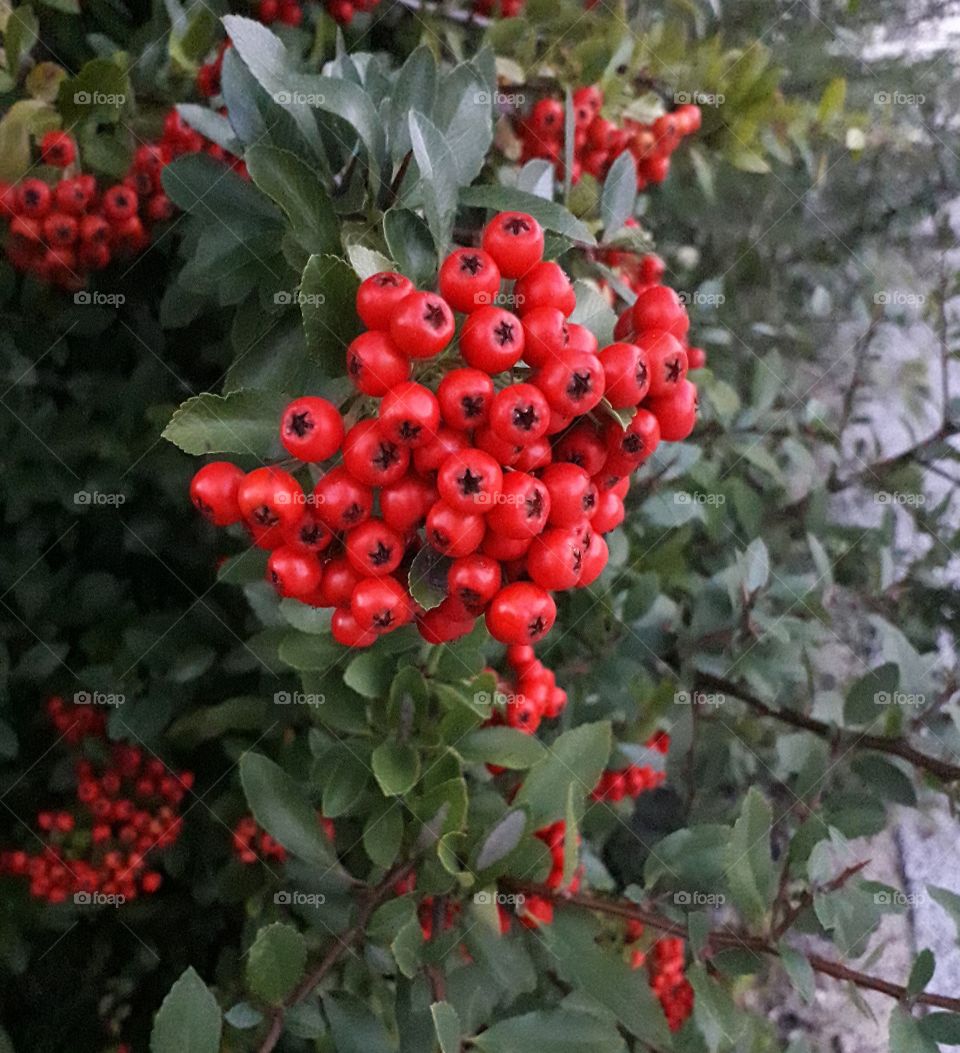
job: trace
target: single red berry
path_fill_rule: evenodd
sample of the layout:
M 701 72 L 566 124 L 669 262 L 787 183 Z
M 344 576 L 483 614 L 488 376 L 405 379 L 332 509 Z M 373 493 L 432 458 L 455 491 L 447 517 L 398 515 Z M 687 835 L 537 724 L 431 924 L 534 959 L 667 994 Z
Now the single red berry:
M 100 215 L 85 215 L 80 222 L 80 237 L 83 243 L 109 245 L 112 234 L 112 229 L 109 223 Z
M 41 180 L 34 178 L 28 178 L 19 184 L 16 201 L 17 211 L 24 216 L 34 219 L 42 219 L 50 209 L 53 196 L 49 186 Z
M 533 384 L 523 383 L 508 386 L 495 395 L 491 406 L 489 427 L 499 437 L 509 444 L 524 446 L 531 444 L 545 435 L 550 423 L 550 408 L 546 397 L 540 387 Z
M 437 397 L 444 422 L 451 428 L 466 431 L 486 423 L 494 393 L 494 385 L 488 374 L 472 368 L 461 368 L 445 373 L 438 384 Z
M 516 212 L 506 212 L 495 216 L 484 229 L 482 239 L 483 248 L 492 256 L 504 277 L 517 279 L 542 259 L 544 248 L 544 233 L 538 222 L 528 214 Z
M 45 239 L 49 245 L 60 248 L 72 245 L 78 237 L 79 226 L 75 217 L 61 212 L 51 212 L 43 222 L 43 231 Z
M 520 471 L 530 473 L 542 468 L 551 463 L 553 458 L 553 453 L 549 438 L 545 436 L 532 443 L 523 446 L 519 455 L 513 463 L 513 467 Z M 548 427 L 548 434 L 552 430 Z M 551 414 L 551 423 L 554 418 Z
M 518 311 L 522 316 L 540 307 L 552 307 L 559 310 L 567 318 L 576 308 L 576 297 L 570 278 L 557 263 L 550 261 L 545 261 L 536 264 L 528 270 L 517 281 L 514 288 Z
M 293 527 L 301 518 L 306 507 L 306 498 L 300 485 L 293 476 L 277 467 L 262 467 L 249 473 L 240 481 L 237 492 L 237 501 L 241 514 L 248 523 L 262 528 L 276 526 L 282 529 Z
M 332 403 L 320 397 L 304 396 L 288 404 L 282 415 L 280 429 L 281 440 L 288 453 L 304 462 L 318 462 L 330 458 L 340 449 L 344 436 L 344 427 L 339 411 Z
M 550 496 L 550 513 L 548 519 L 550 525 L 556 527 L 570 527 L 592 516 L 597 504 L 597 488 L 586 471 L 578 466 L 567 461 L 547 465 L 540 476 L 541 482 L 545 485 Z
M 488 528 L 508 538 L 529 538 L 541 533 L 547 522 L 550 511 L 550 498 L 546 486 L 539 480 L 525 473 L 516 471 L 505 474 L 501 493 L 487 517 Z
M 359 335 L 347 348 L 347 373 L 353 384 L 363 393 L 375 397 L 382 397 L 393 387 L 407 380 L 410 374 L 410 363 L 386 332 L 370 331 Z
M 636 332 L 643 333 L 648 330 L 657 330 L 668 331 L 679 340 L 683 341 L 689 328 L 689 320 L 686 309 L 675 291 L 665 286 L 654 286 L 639 295 L 631 311 L 631 325 Z
M 316 513 L 324 524 L 332 531 L 337 532 L 348 530 L 369 519 L 372 513 L 374 498 L 372 489 L 351 475 L 345 467 L 338 466 L 332 469 L 317 482 L 313 494 L 313 501 Z
M 382 520 L 371 519 L 352 530 L 346 535 L 345 542 L 346 555 L 354 569 L 363 576 L 383 576 L 391 574 L 399 565 L 404 553 L 404 542 L 400 535 L 385 524 Z
M 604 372 L 605 382 L 605 397 L 615 409 L 619 409 L 637 405 L 647 395 L 650 385 L 650 368 L 646 352 L 636 344 L 628 343 L 614 343 L 604 348 L 598 356 Z
M 333 535 L 328 527 L 323 522 L 314 508 L 307 508 L 302 518 L 295 526 L 284 531 L 284 538 L 286 544 L 298 550 L 318 554 L 326 550 L 333 540 Z
M 599 353 L 599 342 L 596 336 L 584 326 L 574 323 L 566 323 L 567 338 L 567 350 L 593 354 Z
M 493 638 L 504 644 L 534 644 L 543 638 L 551 629 L 556 619 L 556 605 L 548 592 L 535 584 L 526 582 L 517 582 L 506 586 L 497 593 L 487 609 L 485 617 L 488 630 Z
M 486 425 L 476 431 L 474 438 L 474 443 L 476 447 L 489 454 L 504 467 L 511 467 L 516 465 L 524 449 L 522 445 L 512 443 L 499 435 L 490 427 Z
M 469 447 L 469 443 L 463 432 L 441 426 L 438 430 L 435 439 L 426 445 L 416 448 L 413 452 L 413 459 L 416 472 L 422 476 L 428 476 L 437 471 L 446 458 L 452 454 Z
M 57 185 L 54 192 L 56 207 L 60 211 L 77 216 L 82 214 L 90 202 L 90 197 L 80 179 L 61 179 Z
M 243 517 L 238 503 L 238 489 L 246 474 L 237 466 L 225 461 L 219 461 L 206 464 L 196 472 L 190 484 L 190 497 L 196 508 L 214 525 L 224 527 L 234 524 Z
M 432 644 L 448 643 L 463 637 L 472 631 L 476 620 L 472 617 L 463 618 L 463 610 L 458 602 L 449 597 L 438 606 L 419 617 L 417 623 L 420 634 L 426 641 Z
M 687 380 L 683 380 L 670 395 L 648 399 L 646 404 L 659 423 L 661 437 L 668 441 L 682 441 L 690 435 L 696 423 L 697 405 L 697 390 L 695 385 Z
M 556 527 L 545 531 L 534 539 L 527 554 L 527 569 L 533 581 L 545 589 L 569 589 L 576 586 L 582 570 L 583 551 L 576 533 L 568 528 Z
M 594 476 L 603 469 L 608 450 L 593 424 L 586 421 L 576 423 L 555 445 L 554 452 L 555 460 L 573 463 L 584 469 L 589 476 Z
M 524 330 L 519 318 L 508 311 L 493 306 L 479 308 L 468 317 L 460 336 L 460 348 L 462 356 L 469 365 L 488 374 L 495 374 L 511 368 L 524 356 Z
M 76 158 L 76 142 L 69 133 L 61 131 L 49 131 L 43 136 L 40 146 L 41 158 L 44 163 L 62 168 L 68 167 Z
M 599 495 L 596 511 L 590 523 L 598 533 L 606 534 L 621 524 L 625 515 L 623 503 L 613 492 L 608 490 Z
M 563 312 L 554 307 L 545 306 L 532 309 L 523 314 L 522 323 L 525 342 L 523 356 L 527 363 L 536 368 L 543 366 L 547 361 L 569 349 L 570 341 L 570 328 L 565 319 Z
M 462 512 L 483 515 L 492 508 L 502 489 L 503 475 L 500 465 L 493 457 L 479 449 L 470 448 L 453 453 L 445 459 L 438 470 L 437 485 L 440 497 L 453 509 Z
M 121 185 L 117 185 L 108 189 L 103 195 L 102 206 L 104 214 L 111 223 L 117 225 L 136 216 L 138 205 L 138 198 L 136 193 L 128 187 Z
M 409 473 L 393 484 L 382 487 L 379 493 L 380 513 L 387 525 L 404 535 L 415 529 L 424 519 L 430 507 L 437 499 L 436 491 L 423 480 Z
M 410 293 L 395 307 L 390 320 L 390 334 L 397 347 L 409 358 L 422 359 L 433 357 L 445 348 L 453 337 L 455 329 L 455 319 L 449 306 L 443 298 L 434 293 L 415 291 Z
M 273 550 L 267 564 L 267 578 L 281 596 L 299 598 L 310 594 L 320 586 L 322 575 L 321 565 L 316 554 L 305 552 L 292 546 L 282 546 Z
M 493 305 L 500 288 L 501 277 L 499 269 L 490 254 L 481 249 L 457 248 L 447 257 L 439 270 L 439 287 L 441 295 L 454 310 L 469 314 L 483 306 Z
M 325 566 L 323 572 L 323 578 L 318 593 L 323 606 L 337 608 L 350 608 L 353 591 L 362 578 L 346 557 L 338 557 L 328 562 Z
M 707 363 L 707 356 L 703 349 L 698 347 L 688 346 L 686 350 L 688 361 L 688 368 L 691 370 L 704 368 Z
M 477 616 L 482 613 L 501 587 L 502 578 L 500 564 L 497 560 L 479 553 L 474 553 L 454 560 L 449 567 L 447 578 L 449 595 L 457 600 L 470 615 Z
M 374 643 L 378 636 L 373 630 L 366 630 L 359 626 L 349 608 L 339 607 L 334 611 L 331 621 L 331 634 L 336 641 L 346 647 L 367 647 Z
M 439 552 L 445 555 L 456 558 L 468 555 L 479 547 L 484 537 L 486 526 L 482 515 L 456 510 L 441 499 L 431 506 L 427 514 L 425 532 L 429 544 Z
M 366 327 L 371 330 L 388 330 L 393 313 L 401 301 L 415 289 L 413 283 L 404 275 L 394 272 L 380 272 L 364 280 L 359 287 L 356 298 L 357 312 Z
M 394 577 L 369 577 L 363 579 L 356 585 L 351 598 L 350 610 L 358 625 L 365 630 L 371 630 L 379 634 L 395 629 L 409 621 L 413 617 L 412 601 L 406 590 Z
M 595 355 L 569 351 L 552 358 L 545 363 L 536 376 L 536 384 L 541 389 L 551 408 L 565 417 L 583 416 L 595 407 L 603 397 L 605 388 L 605 378 L 601 363 Z
M 673 391 L 685 380 L 688 369 L 687 353 L 680 341 L 668 332 L 658 331 L 647 331 L 638 338 L 638 343 L 645 355 L 649 366 L 649 396 L 656 398 L 668 395 Z
M 534 105 L 526 126 L 537 139 L 548 141 L 558 140 L 563 136 L 565 115 L 563 103 L 559 99 L 551 98 L 544 98 L 537 101 Z
M 661 439 L 661 430 L 656 416 L 644 408 L 639 408 L 625 429 L 615 421 L 610 421 L 604 433 L 604 439 L 608 452 L 603 471 L 608 475 L 626 476 L 651 456 Z
M 410 459 L 410 450 L 383 435 L 378 420 L 364 420 L 353 426 L 346 434 L 343 444 L 343 455 L 345 468 L 360 482 L 370 486 L 382 486 L 395 482 L 406 473 Z
M 388 439 L 411 448 L 425 445 L 435 439 L 440 420 L 440 409 L 438 401 L 434 393 L 421 384 L 406 382 L 393 387 L 385 396 L 379 407 L 380 430 Z

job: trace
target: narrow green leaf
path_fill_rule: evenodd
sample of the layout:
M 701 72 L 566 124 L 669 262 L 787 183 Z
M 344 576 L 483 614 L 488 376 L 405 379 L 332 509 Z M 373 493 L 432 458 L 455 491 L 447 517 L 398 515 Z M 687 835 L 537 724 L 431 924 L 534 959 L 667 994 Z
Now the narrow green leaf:
M 423 196 L 425 213 L 438 255 L 443 255 L 449 246 L 457 205 L 456 165 L 448 143 L 441 132 L 426 116 L 414 110 L 407 114 L 412 148 L 420 174 L 420 186 Z
M 532 823 L 537 827 L 564 817 L 569 786 L 574 786 L 574 792 L 585 798 L 595 787 L 609 757 L 611 746 L 611 727 L 606 721 L 579 726 L 560 735 L 552 745 L 547 755 L 530 770 L 515 800 L 517 806 L 526 806 L 530 809 Z
M 483 871 L 501 862 L 515 849 L 522 839 L 527 823 L 527 815 L 520 809 L 509 811 L 497 822 L 484 839 L 476 858 L 475 871 Z
M 637 193 L 637 172 L 635 159 L 629 150 L 625 150 L 617 158 L 611 166 L 603 186 L 600 203 L 600 214 L 604 232 L 603 241 L 609 241 L 633 214 Z
M 431 1004 L 431 1013 L 441 1053 L 461 1053 L 461 1029 L 459 1017 L 455 1009 L 447 1001 L 442 1001 Z
M 300 283 L 299 300 L 308 351 L 328 376 L 337 377 L 346 374 L 346 348 L 362 328 L 355 308 L 356 292 L 360 283 L 352 267 L 344 259 L 329 255 L 314 255 L 307 261 Z

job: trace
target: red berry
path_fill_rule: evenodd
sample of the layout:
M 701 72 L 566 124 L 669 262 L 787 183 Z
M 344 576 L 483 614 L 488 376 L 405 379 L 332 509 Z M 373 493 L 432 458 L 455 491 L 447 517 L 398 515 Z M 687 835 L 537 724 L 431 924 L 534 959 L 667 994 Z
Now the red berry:
M 555 445 L 555 460 L 573 463 L 584 469 L 590 477 L 596 475 L 603 468 L 607 455 L 607 448 L 592 424 L 588 422 L 578 422 Z
M 19 213 L 33 219 L 42 219 L 47 213 L 51 207 L 52 193 L 49 186 L 41 180 L 34 178 L 29 178 L 19 184 L 17 195 L 17 209 Z
M 220 461 L 206 464 L 196 472 L 191 482 L 190 489 L 191 500 L 197 509 L 214 525 L 222 527 L 228 526 L 239 521 L 242 517 L 237 498 L 239 485 L 246 475 L 240 468 L 228 462 Z
M 440 499 L 429 509 L 426 519 L 426 536 L 430 545 L 442 554 L 456 558 L 468 555 L 476 550 L 482 542 L 486 530 L 483 516 L 473 513 L 457 510 Z
M 408 448 L 393 441 L 383 434 L 378 421 L 366 420 L 355 424 L 346 434 L 343 444 L 343 455 L 345 468 L 360 482 L 370 486 L 382 486 L 395 482 L 406 473 L 411 454 Z
M 661 430 L 656 417 L 645 408 L 639 408 L 625 429 L 616 422 L 612 420 L 607 427 L 604 437 L 608 452 L 607 460 L 604 465 L 604 472 L 611 475 L 628 475 L 651 456 L 659 443 L 661 436 Z
M 576 306 L 576 296 L 569 278 L 559 265 L 551 261 L 544 261 L 533 266 L 518 279 L 514 288 L 518 311 L 522 316 L 535 309 L 545 307 L 552 307 L 559 310 L 566 317 L 572 313 Z
M 533 107 L 527 125 L 532 134 L 539 139 L 548 141 L 560 139 L 563 135 L 565 114 L 563 104 L 560 100 L 553 98 L 544 98 L 537 101 Z
M 694 384 L 684 379 L 670 395 L 649 399 L 646 405 L 658 421 L 662 438 L 668 441 L 682 441 L 690 435 L 696 423 L 697 403 L 697 390 Z
M 596 511 L 590 523 L 598 533 L 604 534 L 614 529 L 622 523 L 625 514 L 623 503 L 612 491 L 608 490 L 599 495 Z
M 399 565 L 403 556 L 405 546 L 399 534 L 390 528 L 382 520 L 370 519 L 352 530 L 346 536 L 345 543 L 346 555 L 354 569 L 364 576 L 383 576 L 391 574 Z
M 542 259 L 544 248 L 544 234 L 539 224 L 532 216 L 517 212 L 506 212 L 495 216 L 483 230 L 482 246 L 493 258 L 505 278 L 518 278 Z
M 510 472 L 505 475 L 501 495 L 487 517 L 488 528 L 508 538 L 530 538 L 540 533 L 546 525 L 550 511 L 550 498 L 546 486 L 539 480 L 523 472 Z
M 650 385 L 650 371 L 646 352 L 634 343 L 614 343 L 604 348 L 598 356 L 604 372 L 605 380 L 605 396 L 612 406 L 617 409 L 637 405 L 647 395 Z
M 457 248 L 447 257 L 439 270 L 439 286 L 441 294 L 453 310 L 469 314 L 483 306 L 493 305 L 500 288 L 501 277 L 499 269 L 491 256 L 481 249 Z
M 61 211 L 73 215 L 81 215 L 90 202 L 90 196 L 80 179 L 62 179 L 57 185 L 54 192 L 57 208 Z
M 393 577 L 370 577 L 362 579 L 356 586 L 351 597 L 350 610 L 358 625 L 365 630 L 371 630 L 379 634 L 396 628 L 410 620 L 412 613 L 411 599 L 401 584 Z
M 402 300 L 410 293 L 414 291 L 413 283 L 404 275 L 394 272 L 380 272 L 364 280 L 359 287 L 356 298 L 357 312 L 366 327 L 371 330 L 388 330 L 393 312 Z
M 585 470 L 569 462 L 550 464 L 545 468 L 540 477 L 550 496 L 550 513 L 548 519 L 550 525 L 557 527 L 571 527 L 585 518 L 590 519 L 596 507 L 597 497 L 597 488 Z
M 440 419 L 440 408 L 437 399 L 429 389 L 420 384 L 409 382 L 393 387 L 385 396 L 379 407 L 379 421 L 382 434 L 393 441 L 411 448 L 425 445 L 435 439 Z
M 78 234 L 78 222 L 73 216 L 60 212 L 53 212 L 48 215 L 43 223 L 43 231 L 45 239 L 49 245 L 57 247 L 68 247 L 76 241 Z
M 429 508 L 436 499 L 436 492 L 423 480 L 412 475 L 406 475 L 395 483 L 382 487 L 379 494 L 380 512 L 387 525 L 404 535 L 416 528 L 424 519 Z
M 347 373 L 354 385 L 365 394 L 375 397 L 382 397 L 392 388 L 408 379 L 410 372 L 409 362 L 386 332 L 370 331 L 359 335 L 347 348 Z
M 485 616 L 488 631 L 499 642 L 509 644 L 533 644 L 542 639 L 551 629 L 556 619 L 556 606 L 549 592 L 534 584 L 523 581 L 508 585 L 500 590 L 490 603 Z
M 476 616 L 481 613 L 500 589 L 502 578 L 499 561 L 477 552 L 454 560 L 449 567 L 447 579 L 449 595 L 457 600 L 469 614 Z
M 631 323 L 634 330 L 640 334 L 648 330 L 664 330 L 671 333 L 679 340 L 683 340 L 689 328 L 689 320 L 686 309 L 675 291 L 665 286 L 654 286 L 639 295 L 631 311 Z
M 123 185 L 116 185 L 107 190 L 103 196 L 102 205 L 103 211 L 109 221 L 115 224 L 119 224 L 136 216 L 138 205 L 137 193 Z
M 546 531 L 534 539 L 527 554 L 527 566 L 530 576 L 535 583 L 546 589 L 569 589 L 575 587 L 579 579 L 582 567 L 583 553 L 578 536 L 568 528 L 558 527 Z
M 369 518 L 373 508 L 373 491 L 366 485 L 355 478 L 343 466 L 336 466 L 317 482 L 313 495 L 316 512 L 322 522 L 335 532 L 351 529 Z
M 323 606 L 338 608 L 349 608 L 354 589 L 361 579 L 361 575 L 356 571 L 348 559 L 343 556 L 332 560 L 325 565 L 322 582 L 318 591 L 319 597 L 322 601 Z
M 503 475 L 500 466 L 493 457 L 479 449 L 469 448 L 449 455 L 440 466 L 437 477 L 437 487 L 441 498 L 456 511 L 483 515 L 490 510 L 500 493 L 503 485 Z
M 460 348 L 462 356 L 469 365 L 490 375 L 512 368 L 524 355 L 524 331 L 519 318 L 508 311 L 497 307 L 490 306 L 480 308 L 471 314 L 464 325 L 460 339 Z
M 570 333 L 563 312 L 554 307 L 545 306 L 535 308 L 524 313 L 522 321 L 525 343 L 523 355 L 525 362 L 538 369 L 552 358 L 568 349 L 570 340 Z
M 340 606 L 334 611 L 331 621 L 331 634 L 336 641 L 347 647 L 364 647 L 369 646 L 377 640 L 377 634 L 371 630 L 366 630 L 359 626 L 350 610 Z
M 267 577 L 281 596 L 299 598 L 309 595 L 320 586 L 322 574 L 321 565 L 316 555 L 290 546 L 281 546 L 272 552 L 267 565 Z
M 330 458 L 339 450 L 344 438 L 344 427 L 339 411 L 328 400 L 318 397 L 304 396 L 288 404 L 281 419 L 280 436 L 285 449 L 294 457 L 306 462 L 318 462 Z
M 410 293 L 395 307 L 390 320 L 390 335 L 400 351 L 408 357 L 418 359 L 430 358 L 442 351 L 449 343 L 455 331 L 455 320 L 449 305 L 438 294 L 416 291 Z
M 550 410 L 546 397 L 540 387 L 532 384 L 523 383 L 512 385 L 503 389 L 495 395 L 491 406 L 489 426 L 498 437 L 510 444 L 524 446 L 531 444 L 546 434 L 550 421 Z
M 251 471 L 240 481 L 237 492 L 237 501 L 241 513 L 247 522 L 260 528 L 275 526 L 291 528 L 301 519 L 306 506 L 306 498 L 300 485 L 292 475 L 277 467 L 265 467 Z
M 685 380 L 688 369 L 687 355 L 682 343 L 668 332 L 658 331 L 649 331 L 638 337 L 638 343 L 646 356 L 649 366 L 649 396 L 656 398 L 668 395 L 672 392 Z
M 76 142 L 70 134 L 62 131 L 50 131 L 43 136 L 40 147 L 41 157 L 44 163 L 58 167 L 64 168 L 72 164 L 76 157 Z
M 604 395 L 605 379 L 602 365 L 596 356 L 579 352 L 566 352 L 548 360 L 537 375 L 536 381 L 551 407 L 562 415 L 571 417 L 585 415 L 598 404 Z
M 451 428 L 465 431 L 479 426 L 486 422 L 494 392 L 494 385 L 488 374 L 476 369 L 462 368 L 445 373 L 438 386 L 437 397 L 444 422 Z

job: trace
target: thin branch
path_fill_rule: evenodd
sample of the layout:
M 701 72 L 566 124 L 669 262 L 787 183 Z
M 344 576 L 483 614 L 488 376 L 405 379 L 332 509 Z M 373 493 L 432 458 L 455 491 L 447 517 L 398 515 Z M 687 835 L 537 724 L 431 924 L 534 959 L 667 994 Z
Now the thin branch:
M 641 922 L 645 925 L 671 936 L 687 938 L 688 934 L 685 926 L 630 901 L 610 898 L 586 893 L 572 893 L 554 889 L 544 885 L 510 882 L 509 887 L 528 894 L 543 897 L 558 905 L 572 905 L 607 915 Z M 907 991 L 905 987 L 853 969 L 833 960 L 811 954 L 806 957 L 814 971 L 857 986 L 884 994 L 899 1001 L 907 1000 Z M 706 945 L 709 950 L 744 949 L 779 959 L 779 952 L 775 944 L 761 937 L 731 932 L 713 931 L 708 936 Z M 912 1000 L 915 1004 L 938 1008 L 953 1012 L 960 1012 L 960 998 L 925 992 L 915 996 Z
M 916 767 L 933 775 L 942 781 L 948 783 L 960 780 L 960 766 L 922 752 L 900 737 L 890 737 L 845 730 L 795 711 L 769 705 L 731 681 L 702 672 L 698 677 L 704 686 L 738 698 L 757 713 L 812 733 L 837 746 L 849 748 L 862 748 L 901 758 Z

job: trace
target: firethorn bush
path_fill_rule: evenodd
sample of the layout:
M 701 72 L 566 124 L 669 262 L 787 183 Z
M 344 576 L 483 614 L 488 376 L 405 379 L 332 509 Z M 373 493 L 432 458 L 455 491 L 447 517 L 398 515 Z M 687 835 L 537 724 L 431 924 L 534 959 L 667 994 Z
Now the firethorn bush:
M 821 1051 L 842 1048 L 848 1019 L 895 1053 L 926 1053 L 960 1043 L 960 1001 L 949 979 L 960 897 L 951 860 L 930 857 L 927 882 L 881 858 L 912 815 L 948 824 L 960 776 L 955 645 L 955 259 L 949 80 L 931 64 L 902 65 L 880 100 L 873 15 L 853 9 L 772 30 L 749 3 L 723 10 L 567 0 L 298 0 L 145 6 L 50 0 L 1 12 L 0 214 L 4 371 L 0 400 L 5 490 L 0 624 L 0 962 L 4 975 L 0 1051 L 441 1053 Z M 939 934 L 937 947 L 914 941 L 904 919 L 922 909 Z M 838 55 L 833 31 L 863 52 Z

